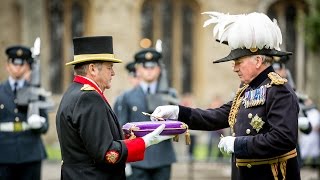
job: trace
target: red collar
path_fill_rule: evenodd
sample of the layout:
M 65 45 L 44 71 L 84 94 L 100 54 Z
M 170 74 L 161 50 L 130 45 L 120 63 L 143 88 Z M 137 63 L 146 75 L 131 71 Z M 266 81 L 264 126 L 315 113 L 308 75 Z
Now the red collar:
M 74 78 L 73 82 L 79 83 L 82 84 L 87 84 L 94 88 L 101 96 L 108 104 L 108 101 L 101 90 L 100 89 L 96 84 L 85 78 L 81 76 L 77 75 Z

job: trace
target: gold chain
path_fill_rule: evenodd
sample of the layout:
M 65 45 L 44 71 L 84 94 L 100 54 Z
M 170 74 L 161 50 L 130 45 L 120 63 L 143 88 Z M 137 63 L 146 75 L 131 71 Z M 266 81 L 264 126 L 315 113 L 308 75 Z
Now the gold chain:
M 230 111 L 228 120 L 230 128 L 231 128 L 231 132 L 233 135 L 234 131 L 234 125 L 236 122 L 236 117 L 240 106 L 242 101 L 242 97 L 241 96 L 244 91 L 248 86 L 246 83 L 243 87 L 239 88 L 236 94 L 232 103 L 231 109 Z

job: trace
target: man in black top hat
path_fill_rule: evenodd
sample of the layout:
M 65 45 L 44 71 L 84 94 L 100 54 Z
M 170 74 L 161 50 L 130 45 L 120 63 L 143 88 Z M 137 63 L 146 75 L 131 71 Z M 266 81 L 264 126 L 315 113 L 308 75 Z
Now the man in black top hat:
M 288 84 L 286 79 L 275 73 L 272 64 L 275 56 L 279 57 L 292 54 L 288 52 L 280 51 L 280 45 L 282 41 L 281 31 L 276 22 L 271 20 L 268 16 L 262 13 L 253 13 L 237 15 L 232 15 L 216 12 L 206 12 L 212 18 L 205 22 L 205 26 L 212 23 L 216 24 L 213 31 L 216 39 L 221 42 L 225 42 L 231 49 L 230 54 L 224 58 L 214 61 L 214 63 L 233 61 L 233 70 L 238 76 L 241 82 L 239 88 L 236 93 L 234 99 L 218 108 L 203 110 L 196 108 L 191 108 L 180 106 L 160 106 L 153 112 L 151 118 L 155 120 L 152 116 L 177 119 L 186 123 L 191 129 L 202 130 L 215 130 L 230 127 L 231 132 L 231 136 L 221 137 L 218 147 L 223 153 L 232 154 L 232 180 L 240 180 L 257 179 L 262 180 L 283 179 L 300 180 L 300 171 L 297 159 L 297 154 L 296 150 L 298 134 L 298 119 L 299 107 L 297 97 L 292 87 Z
M 123 133 L 121 128 L 118 122 L 118 118 L 112 110 L 108 101 L 104 94 L 104 91 L 111 88 L 111 81 L 115 73 L 113 69 L 113 64 L 123 62 L 115 57 L 113 50 L 112 36 L 98 36 L 96 37 L 81 37 L 73 39 L 74 49 L 74 60 L 65 65 L 74 65 L 75 78 L 63 96 L 56 117 L 56 124 L 63 162 L 62 164 L 61 179 L 102 179 L 106 180 L 125 179 L 125 163 L 144 159 L 144 151 L 149 146 L 171 138 L 170 136 L 158 136 L 165 127 L 161 126 L 151 133 L 141 138 L 129 139 L 124 140 Z
M 159 80 L 162 70 L 160 66 L 160 62 L 162 55 L 161 53 L 152 48 L 148 48 L 139 51 L 135 54 L 136 72 L 141 82 L 133 88 L 123 94 L 121 104 L 120 102 L 121 109 L 118 113 L 120 124 L 123 125 L 130 122 L 150 121 L 149 117 L 142 114 L 142 112 L 147 112 L 151 113 L 157 106 L 170 104 L 170 99 L 175 99 L 177 95 L 175 90 L 169 87 L 165 92 L 161 91 L 161 87 L 159 87 Z M 145 159 L 142 161 L 131 163 L 132 169 L 132 175 L 130 176 L 130 180 L 169 180 L 171 173 L 171 164 L 176 161 L 175 155 L 171 141 L 165 141 L 146 150 Z
M 8 80 L 0 84 L 0 163 L 0 175 L 1 179 L 34 180 L 40 180 L 41 176 L 41 161 L 46 158 L 46 152 L 41 138 L 41 134 L 46 133 L 48 129 L 48 122 L 47 118 L 48 116 L 46 110 L 40 109 L 40 114 L 33 114 L 28 117 L 28 106 L 18 104 L 16 99 L 20 89 L 28 87 L 29 83 L 25 80 L 24 76 L 28 68 L 28 63 L 32 61 L 31 52 L 29 48 L 22 46 L 13 46 L 6 49 L 6 53 L 8 57 L 6 68 L 9 74 Z

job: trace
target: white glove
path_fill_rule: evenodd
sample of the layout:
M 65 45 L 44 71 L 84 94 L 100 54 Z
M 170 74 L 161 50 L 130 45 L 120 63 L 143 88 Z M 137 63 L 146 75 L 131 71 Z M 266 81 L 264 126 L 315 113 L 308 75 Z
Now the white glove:
M 222 137 L 220 140 L 220 141 L 218 145 L 218 147 L 222 153 L 226 153 L 229 154 L 234 153 L 234 142 L 236 137 L 230 136 L 225 136 L 227 137 Z
M 177 120 L 178 118 L 179 110 L 179 106 L 175 105 L 167 105 L 163 106 L 158 106 L 151 115 L 150 118 L 153 121 L 158 121 L 162 119 L 163 117 L 164 119 Z
M 304 130 L 308 129 L 309 125 L 309 121 L 307 117 L 299 117 L 298 120 L 298 125 L 299 129 Z
M 159 144 L 158 143 L 163 141 L 166 140 L 173 138 L 175 136 L 165 136 L 159 135 L 163 130 L 166 127 L 164 126 L 166 125 L 162 124 L 152 132 L 142 137 L 143 141 L 144 140 L 146 147 L 148 147 L 155 144 Z
M 34 129 L 38 129 L 42 127 L 42 126 L 45 122 L 45 118 L 40 116 L 36 114 L 32 114 L 28 119 L 27 121 L 29 126 L 30 126 L 30 128 Z
M 126 164 L 125 169 L 125 173 L 126 177 L 133 175 L 132 174 L 132 169 L 131 164 L 127 163 Z

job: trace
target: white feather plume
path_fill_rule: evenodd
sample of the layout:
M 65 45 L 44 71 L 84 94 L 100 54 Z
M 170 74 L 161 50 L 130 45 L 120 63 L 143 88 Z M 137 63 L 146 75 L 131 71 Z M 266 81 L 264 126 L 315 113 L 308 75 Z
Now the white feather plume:
M 280 29 L 277 24 L 276 20 L 272 21 L 270 19 L 266 14 L 254 12 L 249 14 L 232 15 L 216 12 L 205 12 L 201 14 L 206 14 L 210 16 L 209 20 L 205 21 L 203 26 L 205 27 L 211 24 L 216 24 L 213 30 L 213 34 L 214 38 L 218 40 L 222 43 L 223 41 L 227 41 L 231 49 L 244 48 L 248 49 L 252 48 L 256 48 L 263 49 L 263 48 L 280 50 L 280 45 L 282 42 L 282 37 Z

